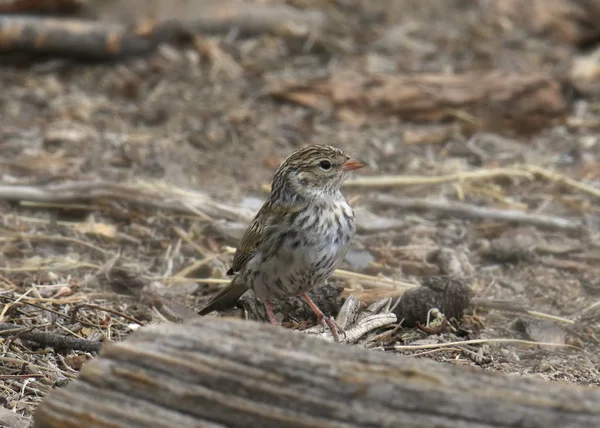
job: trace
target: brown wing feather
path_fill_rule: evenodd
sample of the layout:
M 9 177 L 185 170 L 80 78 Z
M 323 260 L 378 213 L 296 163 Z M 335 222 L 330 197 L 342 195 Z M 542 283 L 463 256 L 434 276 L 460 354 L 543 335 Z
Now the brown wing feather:
M 267 202 L 261 209 L 246 231 L 235 253 L 232 266 L 228 274 L 234 274 L 244 267 L 247 262 L 263 244 L 271 239 L 275 231 L 280 230 L 282 225 L 288 222 L 288 218 L 303 210 L 306 206 L 302 204 L 272 204 Z
M 265 204 L 255 217 L 245 232 L 236 250 L 231 268 L 227 273 L 230 275 L 234 274 L 240 270 L 254 253 L 264 239 L 264 233 L 265 225 L 264 218 L 267 212 L 269 211 L 268 204 Z

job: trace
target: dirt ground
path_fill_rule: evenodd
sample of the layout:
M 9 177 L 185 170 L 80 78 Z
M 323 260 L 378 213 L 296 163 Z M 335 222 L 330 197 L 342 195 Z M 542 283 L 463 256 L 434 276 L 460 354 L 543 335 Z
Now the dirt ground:
M 344 288 L 343 295 L 370 296 L 379 292 L 395 301 L 405 288 L 389 284 L 421 283 L 426 276 L 451 275 L 472 288 L 474 300 L 462 319 L 449 320 L 453 329 L 441 330 L 392 325 L 374 332 L 358 344 L 445 362 L 581 385 L 600 384 L 600 209 L 600 115 L 594 40 L 599 40 L 584 15 L 569 12 L 587 2 L 565 2 L 556 17 L 532 3 L 532 14 L 524 14 L 517 2 L 405 0 L 371 2 L 361 1 L 289 0 L 295 10 L 317 12 L 329 20 L 322 33 L 290 36 L 282 31 L 199 34 L 195 40 L 161 45 L 147 56 L 92 63 L 54 57 L 3 60 L 0 69 L 0 194 L 3 186 L 41 186 L 87 180 L 103 180 L 161 190 L 163 197 L 193 190 L 247 214 L 258 210 L 276 165 L 295 149 L 310 143 L 330 144 L 370 163 L 344 190 L 360 215 L 359 230 L 343 270 L 386 278 L 385 290 L 356 276 L 336 277 L 329 282 Z M 213 211 L 164 209 L 94 196 L 42 202 L 22 197 L 0 199 L 0 322 L 91 340 L 120 341 L 140 325 L 170 318 L 160 311 L 160 295 L 196 311 L 224 282 L 234 248 L 248 216 L 234 213 L 227 218 L 216 218 Z M 48 390 L 66 385 L 94 353 L 40 347 L 21 338 L 4 332 L 0 360 L 0 394 L 3 406 L 29 418 Z M 464 87 L 447 102 L 417 81 L 414 98 L 383 101 L 360 95 L 347 101 L 348 91 L 371 90 L 369 83 L 352 87 L 353 82 L 378 76 L 403 76 L 467 76 Z M 548 75 L 541 101 L 526 91 L 508 94 L 508 102 L 470 93 L 484 78 L 510 82 L 505 76 L 531 76 Z M 466 203 L 457 211 L 388 203 L 385 198 Z M 519 339 L 531 342 L 460 344 L 443 350 L 434 344 L 469 339 Z M 488 215 L 496 209 L 532 214 L 524 221 L 506 221 Z M 117 267 L 140 282 L 120 289 L 109 273 Z M 367 177 L 402 176 L 406 178 L 378 186 Z M 394 350 L 394 345 L 435 345 L 424 350 Z M 314 319 L 285 319 L 288 327 L 314 323 Z M 545 216 L 563 219 L 544 226 L 535 220 Z M 372 342 L 374 335 L 394 330 L 382 340 Z M 466 207 L 483 208 L 476 218 Z M 410 116 L 419 107 L 425 112 L 420 118 Z M 276 2 L 256 1 L 264 7 Z

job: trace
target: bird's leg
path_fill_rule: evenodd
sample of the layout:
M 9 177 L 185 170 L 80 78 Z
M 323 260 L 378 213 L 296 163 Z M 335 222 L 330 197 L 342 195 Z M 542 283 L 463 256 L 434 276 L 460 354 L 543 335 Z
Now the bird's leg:
M 272 305 L 270 301 L 271 300 L 265 299 L 264 304 L 268 318 L 269 318 L 270 323 L 274 325 L 277 324 L 274 313 Z
M 335 321 L 326 316 L 310 298 L 305 292 L 301 296 L 305 301 L 313 312 L 317 315 L 317 324 L 326 324 L 329 328 L 332 334 L 335 341 L 339 343 L 339 337 L 338 332 L 342 330 L 335 322 Z

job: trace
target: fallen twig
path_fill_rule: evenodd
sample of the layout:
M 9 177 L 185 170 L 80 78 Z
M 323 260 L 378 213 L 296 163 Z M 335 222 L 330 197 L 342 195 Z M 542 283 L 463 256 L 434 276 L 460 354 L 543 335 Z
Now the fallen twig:
M 0 323 L 0 336 L 8 334 L 18 334 L 21 339 L 28 341 L 36 342 L 40 347 L 51 347 L 57 350 L 78 350 L 86 352 L 98 352 L 103 343 L 84 339 L 76 338 L 60 335 L 54 333 L 34 331 L 29 331 L 21 332 L 28 327 L 15 324 Z
M 145 6 L 146 16 L 139 17 L 139 12 L 134 12 L 135 25 L 115 22 L 105 22 L 81 19 L 63 19 L 34 16 L 10 15 L 0 16 L 0 52 L 25 52 L 39 54 L 49 54 L 88 59 L 102 59 L 117 58 L 144 54 L 151 51 L 159 45 L 191 34 L 228 32 L 235 28 L 238 33 L 247 34 L 270 33 L 292 39 L 301 39 L 315 38 L 326 22 L 326 16 L 320 11 L 299 9 L 286 5 L 272 5 L 252 4 L 228 0 L 202 2 L 181 2 L 174 8 L 171 2 L 153 2 L 152 6 Z M 152 14 L 158 19 L 149 19 Z
M 450 347 L 454 347 L 460 345 L 494 343 L 509 343 L 533 345 L 537 346 L 556 347 L 571 348 L 579 351 L 583 351 L 583 349 L 574 345 L 554 343 L 540 342 L 519 339 L 500 338 L 496 339 L 477 339 L 433 344 L 417 345 L 397 345 L 391 348 L 395 350 L 406 350 L 429 349 L 434 349 Z
M 512 302 L 501 301 L 481 298 L 475 298 L 471 301 L 473 305 L 489 309 L 493 309 L 526 314 L 532 317 L 542 319 L 568 324 L 575 324 L 575 321 L 566 318 L 531 310 L 526 309 Z
M 0 375 L 0 380 L 8 380 L 13 379 L 22 380 L 30 378 L 41 378 L 47 376 L 43 374 L 6 374 L 4 375 Z
M 413 210 L 425 210 L 437 214 L 486 220 L 509 222 L 565 230 L 580 230 L 582 227 L 582 223 L 559 217 L 527 213 L 515 210 L 505 210 L 471 205 L 466 203 L 443 200 L 434 200 L 419 198 L 400 198 L 390 195 L 380 194 L 382 195 L 376 195 L 371 199 L 378 203 L 399 208 Z

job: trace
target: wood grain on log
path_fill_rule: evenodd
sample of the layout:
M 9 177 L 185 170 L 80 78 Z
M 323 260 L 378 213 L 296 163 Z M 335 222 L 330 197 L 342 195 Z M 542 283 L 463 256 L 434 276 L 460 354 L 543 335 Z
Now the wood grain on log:
M 164 324 L 143 328 L 124 342 L 105 346 L 100 357 L 84 366 L 79 380 L 62 389 L 50 393 L 39 408 L 35 418 L 35 427 L 196 427 L 200 426 L 255 427 L 479 427 L 600 427 L 600 390 L 495 374 L 325 342 L 302 334 L 266 324 L 230 319 L 212 319 L 207 317 L 194 320 L 186 324 Z

